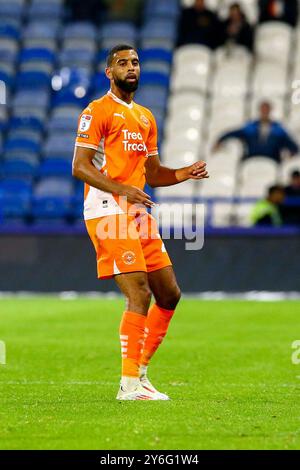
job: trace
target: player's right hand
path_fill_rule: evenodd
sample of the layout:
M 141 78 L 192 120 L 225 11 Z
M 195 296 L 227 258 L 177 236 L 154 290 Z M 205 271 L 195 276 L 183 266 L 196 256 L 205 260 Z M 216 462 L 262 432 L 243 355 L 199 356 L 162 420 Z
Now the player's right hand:
M 146 206 L 147 207 L 152 207 L 155 205 L 150 196 L 137 187 L 128 185 L 123 185 L 123 187 L 121 191 L 120 190 L 120 195 L 126 197 L 128 202 L 132 204 L 141 204 Z

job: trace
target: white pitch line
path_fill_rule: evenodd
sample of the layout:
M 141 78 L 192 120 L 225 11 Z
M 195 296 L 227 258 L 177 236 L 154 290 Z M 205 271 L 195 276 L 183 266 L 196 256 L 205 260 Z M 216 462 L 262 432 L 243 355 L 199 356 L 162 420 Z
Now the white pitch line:
M 37 380 L 31 381 L 24 381 L 20 380 L 20 381 L 16 380 L 4 381 L 0 380 L 0 385 L 59 385 L 57 386 L 64 385 L 114 385 L 118 382 L 93 381 L 41 381 Z
M 295 291 L 287 292 L 256 291 L 236 292 L 214 291 L 205 292 L 183 293 L 183 298 L 189 299 L 210 300 L 216 301 L 225 300 L 241 300 L 260 301 L 267 302 L 271 301 L 300 300 L 300 292 Z M 18 291 L 14 292 L 6 292 L 0 291 L 0 299 L 4 299 L 15 298 L 20 299 L 41 298 L 45 297 L 50 298 L 58 298 L 62 300 L 69 301 L 76 300 L 81 298 L 86 299 L 107 299 L 109 300 L 122 299 L 122 297 L 119 293 L 112 291 L 106 293 L 97 291 L 85 292 L 68 291 L 51 293 L 43 292 Z
M 54 385 L 58 386 L 67 385 L 77 385 L 81 386 L 88 385 L 98 385 L 105 386 L 116 385 L 118 381 L 113 382 L 105 381 L 57 381 L 27 380 L 10 380 L 6 381 L 0 380 L 0 386 L 3 385 Z M 244 384 L 242 383 L 227 383 L 225 382 L 217 384 L 222 387 L 237 387 L 241 388 L 258 387 L 266 388 L 269 387 L 276 387 L 280 388 L 299 387 L 298 381 L 294 383 L 285 383 L 279 384 L 269 383 L 259 383 L 261 382 Z M 196 383 L 172 382 L 161 382 L 161 385 L 167 386 L 178 387 L 186 386 L 187 387 L 194 385 Z M 296 376 L 297 379 L 300 379 L 300 376 Z M 202 388 L 205 390 L 205 387 Z

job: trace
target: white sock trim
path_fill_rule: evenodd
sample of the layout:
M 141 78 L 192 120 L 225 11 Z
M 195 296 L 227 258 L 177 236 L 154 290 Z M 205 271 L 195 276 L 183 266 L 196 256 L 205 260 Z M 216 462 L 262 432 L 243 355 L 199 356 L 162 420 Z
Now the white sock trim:
M 147 374 L 148 366 L 142 365 L 140 365 L 140 370 L 139 368 L 140 376 L 140 377 L 144 377 L 148 375 Z

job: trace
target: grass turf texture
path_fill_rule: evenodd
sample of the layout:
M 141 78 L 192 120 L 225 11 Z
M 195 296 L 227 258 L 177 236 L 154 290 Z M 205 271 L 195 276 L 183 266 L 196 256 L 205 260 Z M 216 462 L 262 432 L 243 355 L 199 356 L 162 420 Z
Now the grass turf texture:
M 295 301 L 267 303 L 239 301 L 216 301 L 182 300 L 164 343 L 153 360 L 150 376 L 156 386 L 171 396 L 171 402 L 116 402 L 115 397 L 118 388 L 120 361 L 118 338 L 118 326 L 123 304 L 122 300 L 99 300 L 81 299 L 66 301 L 54 298 L 0 299 L 0 338 L 7 343 L 7 365 L 0 365 L 0 449 L 282 449 L 300 449 L 300 367 L 291 363 L 291 343 L 300 337 L 300 303 Z

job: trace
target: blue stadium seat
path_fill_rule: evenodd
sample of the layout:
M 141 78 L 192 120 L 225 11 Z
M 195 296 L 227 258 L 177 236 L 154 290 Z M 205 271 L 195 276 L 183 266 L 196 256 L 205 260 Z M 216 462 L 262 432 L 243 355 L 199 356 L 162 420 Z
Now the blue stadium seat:
M 146 71 L 159 72 L 169 76 L 172 62 L 172 54 L 170 51 L 162 49 L 147 49 L 139 52 L 139 56 L 141 64 L 142 71 L 143 73 Z
M 74 90 L 79 87 L 83 88 L 87 92 L 89 89 L 91 81 L 92 71 L 90 67 L 72 67 L 70 68 L 63 68 L 57 71 L 56 72 L 52 79 L 52 87 L 58 91 L 63 89 L 67 89 Z
M 1 61 L 0 64 L 0 81 L 3 81 L 8 89 L 8 90 L 12 88 L 14 86 L 15 78 L 15 69 L 12 64 L 6 63 Z
M 90 100 L 89 101 L 89 96 L 88 94 L 84 94 L 85 92 L 84 90 L 80 90 L 80 94 L 75 90 L 66 89 L 55 93 L 53 100 L 53 106 L 70 105 L 78 106 L 82 109 L 87 105 Z
M 8 150 L 3 153 L 3 162 L 14 161 L 19 161 L 21 160 L 29 164 L 33 167 L 35 167 L 39 165 L 40 161 L 39 154 L 28 150 L 12 149 L 13 150 Z
M 33 48 L 44 49 L 51 51 L 55 54 L 55 61 L 56 59 L 57 49 L 58 45 L 56 39 L 40 38 L 32 38 L 28 39 L 23 40 L 23 47 L 27 49 L 29 48 Z
M 11 120 L 16 119 L 16 127 L 21 127 L 27 128 L 26 120 L 29 120 L 30 128 L 43 130 L 45 126 L 45 122 L 47 118 L 47 108 L 42 106 L 35 105 L 36 103 L 30 105 L 26 105 L 18 106 L 14 100 Z
M 53 21 L 49 20 L 46 22 L 34 21 L 30 23 L 24 28 L 22 38 L 23 36 L 23 41 L 29 40 L 40 39 L 45 39 L 54 40 L 58 37 L 60 29 L 61 29 L 61 25 L 60 21 Z
M 18 110 L 20 112 L 21 108 L 31 108 L 33 113 L 34 108 L 48 108 L 50 99 L 50 94 L 48 90 L 39 90 L 37 94 L 34 90 L 27 90 L 21 89 L 16 92 L 13 98 L 12 104 L 14 109 Z M 16 110 L 14 113 L 15 114 Z
M 8 39 L 19 40 L 21 35 L 20 28 L 17 24 L 12 21 L 11 21 L 1 18 L 0 21 L 0 39 Z
M 141 79 L 140 82 L 141 86 L 151 86 L 164 87 L 168 89 L 169 85 L 169 76 L 167 76 L 163 73 L 159 72 L 154 72 L 146 71 L 141 75 Z
M 61 105 L 52 108 L 52 116 L 68 118 L 69 117 L 73 118 L 77 117 L 77 120 L 80 114 L 82 110 L 83 109 L 79 106 L 75 105 Z
M 63 30 L 62 33 L 62 39 L 81 39 L 83 38 L 92 40 L 96 40 L 97 38 L 97 32 L 95 26 L 89 22 L 81 21 L 77 21 L 79 22 L 74 22 L 66 25 Z
M 44 125 L 44 124 L 43 120 L 36 118 L 38 117 L 32 116 L 12 116 L 9 123 L 10 128 L 27 130 L 42 131 L 43 131 Z
M 135 46 L 137 39 L 137 31 L 134 23 L 119 21 L 106 22 L 100 29 L 99 32 L 99 39 L 103 48 L 111 48 L 115 44 L 122 42 L 128 43 L 131 45 Z
M 83 215 L 83 211 L 84 191 L 84 184 L 80 181 L 78 181 L 75 186 L 74 196 L 73 197 L 72 201 L 71 214 L 74 220 L 75 219 L 82 219 Z
M 3 214 L 4 219 L 8 217 L 12 218 L 21 217 L 28 215 L 30 209 L 32 193 L 31 182 L 26 181 L 18 179 L 7 179 L 0 182 L 0 214 Z
M 37 172 L 38 164 L 38 159 L 35 163 L 28 161 L 23 160 L 25 159 L 14 159 L 10 160 L 3 161 L 0 165 L 0 173 L 3 178 L 10 178 L 27 179 L 32 180 L 36 176 Z
M 158 108 L 164 110 L 166 107 L 168 95 L 168 90 L 162 87 L 148 86 L 141 86 L 138 91 L 135 97 L 135 101 L 140 104 L 151 109 L 154 108 Z
M 92 53 L 92 54 L 96 54 L 97 50 L 97 45 L 96 41 L 92 39 L 82 38 L 65 38 L 62 45 L 62 50 L 70 50 L 74 51 L 78 50 L 82 51 L 86 51 L 87 54 Z
M 49 133 L 53 133 L 58 131 L 60 132 L 63 130 L 67 132 L 72 132 L 76 133 L 78 125 L 78 119 L 82 109 L 80 106 L 66 105 L 63 105 L 52 108 L 52 114 L 49 121 L 47 125 L 47 129 Z
M 72 181 L 53 177 L 48 177 L 40 180 L 36 185 L 34 189 L 34 195 L 32 201 L 32 213 L 34 217 L 42 219 L 45 218 L 63 218 L 70 215 L 71 209 L 73 190 L 73 185 Z
M 176 23 L 172 20 L 163 19 L 157 20 L 151 19 L 144 25 L 140 33 L 140 44 L 142 49 L 156 48 L 160 48 L 168 50 L 173 50 L 176 40 L 177 32 Z
M 58 219 L 63 218 L 69 216 L 71 209 L 71 200 L 67 198 L 63 198 L 58 196 L 34 196 L 32 200 L 32 213 L 33 217 L 41 219 Z
M 61 116 L 53 115 L 50 119 L 48 123 L 47 128 L 48 132 L 58 132 L 63 130 L 66 131 L 72 131 L 76 132 L 76 130 L 78 126 L 78 121 L 79 113 L 75 116 Z
M 24 14 L 24 1 L 17 0 L 13 0 L 5 1 L 1 0 L 0 3 L 0 18 L 4 18 L 6 20 L 14 19 L 15 20 L 21 20 Z
M 35 154 L 40 152 L 40 145 L 39 143 L 32 140 L 33 139 L 17 138 L 11 137 L 6 140 L 4 147 L 4 152 L 10 152 L 8 151 L 19 152 L 30 152 Z
M 46 159 L 42 161 L 40 166 L 38 170 L 38 175 L 41 179 L 41 177 L 57 177 L 72 178 L 72 166 L 71 162 L 66 160 L 61 159 L 49 158 L 51 159 Z
M 17 76 L 17 87 L 20 88 L 30 90 L 39 90 L 51 87 L 50 86 L 51 80 L 51 74 L 47 72 L 41 71 L 21 71 Z M 36 97 L 38 94 L 36 92 Z
M 94 94 L 99 97 L 106 93 L 109 89 L 110 85 L 109 81 L 106 76 L 104 72 L 95 73 L 92 84 L 92 89 Z
M 36 130 L 28 128 L 21 128 L 15 129 L 14 127 L 10 127 L 8 132 L 7 135 L 7 141 L 16 140 L 21 140 L 26 139 L 24 140 L 32 142 L 38 145 L 40 145 L 42 140 L 42 134 L 40 130 Z
M 87 67 L 93 65 L 95 60 L 95 55 L 94 51 L 90 50 L 83 49 L 77 48 L 79 49 L 65 49 L 61 51 L 58 55 L 58 62 L 60 67 L 81 67 L 79 66 Z
M 53 64 L 55 60 L 55 55 L 53 51 L 49 49 L 45 48 L 37 48 L 31 47 L 33 48 L 25 48 L 21 50 L 20 55 L 20 61 L 23 62 L 33 61 Z
M 16 39 L 8 38 L 0 38 L 0 61 L 5 61 L 7 64 L 10 63 L 14 64 L 18 56 L 19 49 L 19 45 Z
M 103 72 L 106 65 L 106 61 L 109 49 L 100 49 L 96 57 L 97 69 L 99 72 Z
M 34 195 L 37 197 L 53 196 L 54 197 L 71 198 L 73 195 L 73 181 L 68 179 L 64 179 L 59 177 L 47 177 L 41 179 L 36 185 L 34 189 Z
M 178 0 L 148 0 L 146 4 L 145 11 L 144 13 L 146 18 L 154 18 L 152 17 L 158 18 L 162 17 L 163 18 L 172 18 L 176 21 L 180 13 L 180 4 Z
M 45 143 L 43 149 L 43 154 L 44 158 L 50 158 L 65 159 L 71 161 L 73 157 L 75 137 L 76 133 L 75 128 L 73 132 L 69 133 L 61 132 L 50 134 Z
M 61 19 L 63 16 L 63 6 L 61 1 L 55 2 L 53 1 L 47 2 L 47 0 L 39 1 L 41 0 L 33 0 L 28 9 L 27 16 L 30 21 L 34 21 L 38 20 L 42 21 L 55 20 Z
M 164 49 L 156 48 L 151 49 L 139 50 L 139 56 L 140 60 L 144 62 L 148 60 L 159 61 L 167 63 L 171 65 L 172 63 L 172 56 L 173 58 L 172 52 L 169 51 Z

